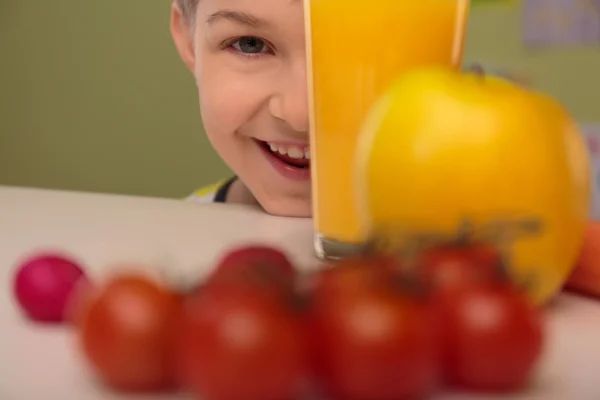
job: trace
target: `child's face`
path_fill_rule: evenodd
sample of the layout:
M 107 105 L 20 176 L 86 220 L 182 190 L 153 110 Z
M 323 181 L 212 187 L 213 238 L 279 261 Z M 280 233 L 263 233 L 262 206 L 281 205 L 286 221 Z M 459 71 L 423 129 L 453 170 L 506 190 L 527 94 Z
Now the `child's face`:
M 200 0 L 193 24 L 189 25 L 177 8 L 173 8 L 171 23 L 173 37 L 183 60 L 194 75 L 199 93 L 201 115 L 209 139 L 220 156 L 241 179 L 266 211 L 277 215 L 296 216 L 310 216 L 310 171 L 308 167 L 308 123 L 303 6 L 301 0 Z

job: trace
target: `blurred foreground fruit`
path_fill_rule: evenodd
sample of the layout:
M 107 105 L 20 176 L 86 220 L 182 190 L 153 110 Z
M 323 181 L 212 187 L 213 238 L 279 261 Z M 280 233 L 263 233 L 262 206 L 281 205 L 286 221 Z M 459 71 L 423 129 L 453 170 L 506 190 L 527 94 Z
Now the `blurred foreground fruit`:
M 215 283 L 205 287 L 186 300 L 178 327 L 179 333 L 175 338 L 178 381 L 202 400 L 276 400 L 297 398 L 306 382 L 309 370 L 308 355 L 301 317 L 292 304 L 288 304 L 283 300 L 278 302 L 275 297 L 264 294 L 247 285 Z
M 416 258 L 414 267 L 416 276 L 431 290 L 438 291 L 451 290 L 457 287 L 499 278 L 502 266 L 502 255 L 499 250 L 488 244 L 482 243 L 447 243 L 422 250 Z
M 86 300 L 85 312 L 80 317 L 78 337 L 85 358 L 102 381 L 112 388 L 125 391 L 141 392 L 159 391 L 171 388 L 174 383 L 170 358 L 174 321 L 179 311 L 180 303 L 179 297 L 151 279 L 144 276 L 128 273 L 114 277 L 95 292 L 94 297 Z
M 266 245 L 257 245 L 252 245 L 242 246 L 231 249 L 223 255 L 210 275 L 207 280 L 207 285 L 218 282 L 233 283 L 241 283 L 243 282 L 268 286 L 268 290 L 277 289 L 291 291 L 293 287 L 297 273 L 296 268 L 282 251 Z
M 365 257 L 339 263 L 330 270 L 324 272 L 325 276 L 315 288 L 310 308 L 309 331 L 314 372 L 327 398 L 362 400 L 400 400 L 426 397 L 436 389 L 438 373 L 438 352 L 435 320 L 430 308 L 395 281 L 399 276 L 393 277 L 380 258 L 369 259 Z
M 600 297 L 600 222 L 594 221 L 590 221 L 587 226 L 584 238 L 583 246 L 576 266 L 566 285 L 566 289 L 597 297 Z
M 340 260 L 325 268 L 319 271 L 319 273 L 312 277 L 312 291 L 311 295 L 317 300 L 321 297 L 334 295 L 337 293 L 349 293 L 367 290 L 385 285 L 389 285 L 397 277 L 397 273 L 401 267 L 399 262 L 392 257 L 385 255 L 381 255 L 371 256 L 360 256 L 350 257 Z
M 497 281 L 461 287 L 441 294 L 437 300 L 442 322 L 441 334 L 444 351 L 442 361 L 445 383 L 450 385 L 477 391 L 498 392 L 517 392 L 525 387 L 531 379 L 542 353 L 545 338 L 540 311 L 525 295 L 508 282 Z
M 530 296 L 538 303 L 544 303 L 560 289 L 570 273 L 580 249 L 589 208 L 589 156 L 582 137 L 571 118 L 562 106 L 549 97 L 520 87 L 498 78 L 440 68 L 425 68 L 404 74 L 376 104 L 365 124 L 357 154 L 357 179 L 360 213 L 365 234 L 401 227 L 406 230 L 448 233 L 464 218 L 472 219 L 476 228 L 495 219 L 530 218 L 538 220 L 543 227 L 540 235 L 515 240 L 512 245 L 512 273 L 518 280 L 536 276 L 537 284 L 530 289 Z
M 51 253 L 33 255 L 18 266 L 14 281 L 14 291 L 16 299 L 27 316 L 35 321 L 53 323 L 60 323 L 68 319 L 67 310 L 70 297 L 77 284 L 88 281 L 84 271 L 77 262 L 63 255 Z
M 240 268 L 246 266 L 263 266 L 276 269 L 287 276 L 294 276 L 297 272 L 295 268 L 287 256 L 281 251 L 270 246 L 254 244 L 250 245 L 242 246 L 231 249 L 223 255 L 216 268 L 221 269 Z
M 181 389 L 202 400 L 290 400 L 308 398 L 334 398 L 342 400 L 392 400 L 429 399 L 443 389 L 443 381 L 460 389 L 491 392 L 519 391 L 533 374 L 543 346 L 542 311 L 529 300 L 505 274 L 498 274 L 502 252 L 490 243 L 468 241 L 463 234 L 460 241 L 438 242 L 418 251 L 411 260 L 371 249 L 363 254 L 341 260 L 305 276 L 296 272 L 281 282 L 277 258 L 255 264 L 245 257 L 216 271 L 192 291 L 181 293 L 129 268 L 99 285 L 79 285 L 72 296 L 71 316 L 83 357 L 96 376 L 115 392 L 159 392 Z

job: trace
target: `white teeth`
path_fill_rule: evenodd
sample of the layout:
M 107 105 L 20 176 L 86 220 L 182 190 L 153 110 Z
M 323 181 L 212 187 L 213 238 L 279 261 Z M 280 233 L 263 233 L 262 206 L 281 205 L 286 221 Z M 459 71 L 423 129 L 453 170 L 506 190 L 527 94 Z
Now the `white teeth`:
M 300 159 L 304 157 L 304 154 L 299 148 L 295 147 L 290 147 L 288 150 L 288 156 L 295 159 Z
M 286 154 L 290 157 L 296 159 L 301 159 L 303 158 L 310 159 L 310 154 L 309 150 L 303 151 L 305 150 L 297 146 L 281 146 L 271 142 L 266 142 L 272 152 L 278 152 L 279 154 L 286 155 Z

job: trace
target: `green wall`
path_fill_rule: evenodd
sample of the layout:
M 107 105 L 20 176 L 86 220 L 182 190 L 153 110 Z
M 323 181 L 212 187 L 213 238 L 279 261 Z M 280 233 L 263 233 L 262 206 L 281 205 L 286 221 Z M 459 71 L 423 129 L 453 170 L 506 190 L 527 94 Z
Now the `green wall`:
M 178 59 L 168 33 L 169 0 L 83 1 L 78 0 L 38 1 L 5 1 L 0 2 L 0 184 L 9 184 L 158 196 L 181 197 L 195 188 L 227 176 L 229 172 L 212 150 L 202 132 L 193 80 Z M 535 85 L 557 96 L 584 122 L 600 122 L 600 78 L 592 79 L 593 71 L 600 71 L 600 55 L 598 48 L 561 51 L 528 51 L 521 45 L 519 11 L 512 6 L 481 6 L 474 9 L 470 23 L 466 59 L 496 66 L 522 70 L 532 76 Z
M 199 186 L 227 176 L 227 170 L 212 150 L 202 131 L 193 79 L 180 62 L 170 38 L 168 29 L 170 1 L 166 0 L 106 0 L 100 1 L 58 0 L 0 1 L 0 184 L 10 184 L 161 196 L 183 196 Z
M 567 106 L 574 116 L 582 122 L 600 123 L 600 37 L 597 45 L 591 46 L 567 47 L 557 49 L 530 49 L 525 46 L 521 38 L 521 11 L 516 1 L 511 5 L 481 5 L 473 7 L 472 16 L 470 20 L 465 58 L 468 61 L 479 61 L 485 65 L 496 66 L 523 72 L 533 80 L 534 86 L 555 96 Z

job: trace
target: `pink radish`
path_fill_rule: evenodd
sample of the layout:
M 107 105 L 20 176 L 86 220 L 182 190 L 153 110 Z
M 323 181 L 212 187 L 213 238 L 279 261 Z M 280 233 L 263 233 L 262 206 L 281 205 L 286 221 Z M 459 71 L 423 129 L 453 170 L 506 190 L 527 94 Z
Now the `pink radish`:
M 42 253 L 29 258 L 18 267 L 14 282 L 14 291 L 16 299 L 24 312 L 30 319 L 41 322 L 56 323 L 64 322 L 70 297 L 76 285 L 87 279 L 84 270 L 77 262 L 63 255 L 52 253 Z

